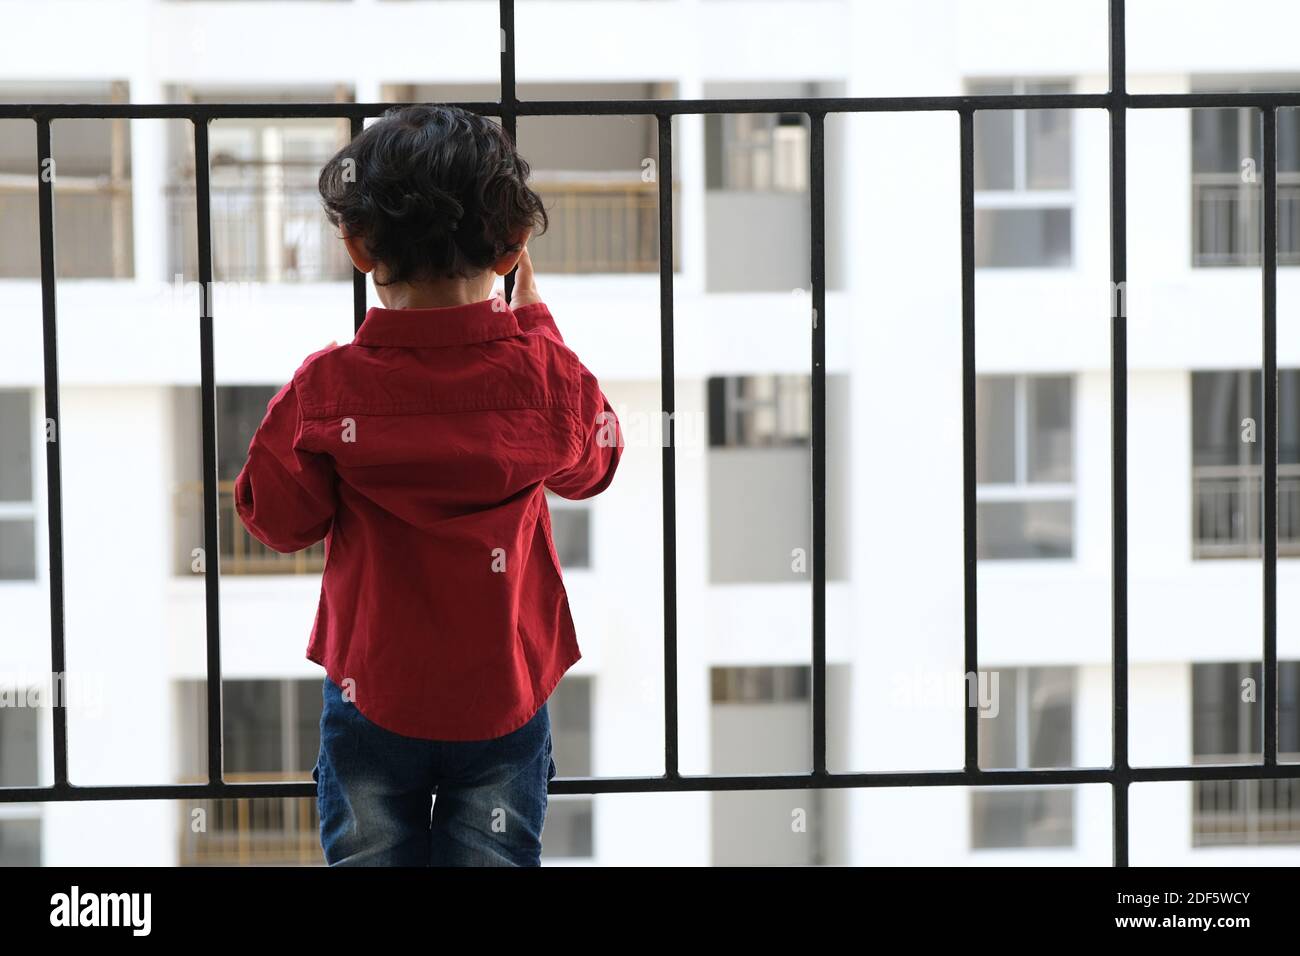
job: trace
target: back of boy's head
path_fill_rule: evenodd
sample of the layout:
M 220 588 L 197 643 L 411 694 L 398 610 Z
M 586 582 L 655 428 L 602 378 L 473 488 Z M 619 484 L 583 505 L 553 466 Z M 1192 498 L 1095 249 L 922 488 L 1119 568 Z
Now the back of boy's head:
M 348 235 L 360 238 L 371 258 L 384 265 L 382 284 L 474 276 L 520 246 L 515 240 L 527 229 L 544 231 L 549 222 L 540 197 L 526 185 L 530 169 L 500 125 L 484 117 L 454 107 L 429 105 L 392 108 L 332 157 L 320 173 L 319 186 L 327 218 Z

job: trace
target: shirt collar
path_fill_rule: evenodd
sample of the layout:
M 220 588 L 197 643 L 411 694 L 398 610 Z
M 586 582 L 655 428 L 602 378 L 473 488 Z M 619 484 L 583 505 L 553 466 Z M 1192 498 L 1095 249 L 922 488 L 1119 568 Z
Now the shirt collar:
M 354 337 L 354 344 L 364 346 L 431 347 L 464 345 L 523 334 L 511 309 L 499 295 L 478 302 L 444 307 L 407 309 L 369 308 L 364 321 Z

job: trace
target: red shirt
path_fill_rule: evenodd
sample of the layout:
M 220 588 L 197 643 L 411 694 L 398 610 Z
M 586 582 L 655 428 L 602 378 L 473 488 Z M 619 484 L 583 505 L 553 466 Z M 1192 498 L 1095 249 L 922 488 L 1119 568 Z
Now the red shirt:
M 269 404 L 235 484 L 236 510 L 251 534 L 279 553 L 295 552 L 325 538 L 325 562 L 319 606 L 306 654 L 338 684 L 351 679 L 355 705 L 366 718 L 398 735 L 441 740 L 479 740 L 501 736 L 523 726 L 543 704 L 567 669 L 581 658 L 552 536 L 544 488 L 572 500 L 594 496 L 611 482 L 624 446 L 617 420 L 596 379 L 564 343 L 544 303 L 512 309 L 496 297 L 476 303 L 442 308 L 394 310 L 371 307 L 352 343 L 311 354 Z

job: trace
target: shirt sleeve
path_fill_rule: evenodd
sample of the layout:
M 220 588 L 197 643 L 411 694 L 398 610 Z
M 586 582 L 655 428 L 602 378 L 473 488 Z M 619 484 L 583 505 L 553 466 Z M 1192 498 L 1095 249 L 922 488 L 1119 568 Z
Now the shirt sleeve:
M 579 499 L 591 497 L 603 491 L 613 479 L 624 445 L 618 419 L 594 376 L 574 355 L 579 374 L 577 413 L 577 445 L 579 450 L 576 460 L 543 482 L 547 488 L 564 498 Z M 537 330 L 563 346 L 564 341 L 547 306 L 539 302 L 512 310 L 522 331 Z
M 247 460 L 235 483 L 235 505 L 242 522 L 251 534 L 270 548 L 283 554 L 299 551 L 321 540 L 330 530 L 337 505 L 336 479 L 331 460 L 325 455 L 301 449 L 298 445 L 302 428 L 301 410 L 292 379 L 270 401 L 264 418 L 250 442 Z
M 575 462 L 550 477 L 544 485 L 563 498 L 580 499 L 591 497 L 601 492 L 611 483 L 621 456 L 624 443 L 617 417 L 593 374 L 578 361 L 580 378 L 577 420 L 579 453 Z

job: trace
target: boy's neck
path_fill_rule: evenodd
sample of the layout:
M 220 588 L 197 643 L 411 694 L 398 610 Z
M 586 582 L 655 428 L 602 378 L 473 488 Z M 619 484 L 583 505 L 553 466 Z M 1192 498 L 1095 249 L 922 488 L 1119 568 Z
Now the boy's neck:
M 443 308 L 477 303 L 491 298 L 495 273 L 491 270 L 486 270 L 481 275 L 465 279 L 447 279 L 416 282 L 398 283 L 377 287 L 380 299 L 385 308 L 396 310 Z

